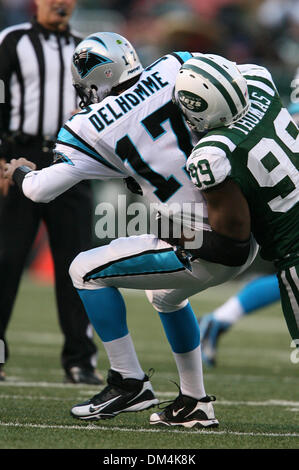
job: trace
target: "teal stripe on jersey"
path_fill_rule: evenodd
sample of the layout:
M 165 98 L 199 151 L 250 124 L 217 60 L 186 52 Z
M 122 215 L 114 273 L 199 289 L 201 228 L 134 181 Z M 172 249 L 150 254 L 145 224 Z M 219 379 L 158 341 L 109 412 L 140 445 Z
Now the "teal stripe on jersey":
M 88 144 L 84 144 L 84 142 L 81 138 L 77 137 L 65 128 L 61 128 L 57 138 L 57 143 L 75 148 L 88 155 L 94 158 L 107 167 L 119 173 L 120 171 L 115 167 L 108 162 L 99 154 L 96 151 L 92 150 Z
M 74 166 L 74 164 L 69 158 L 69 157 L 62 152 L 56 151 L 55 149 L 53 150 L 54 156 L 54 163 L 58 163 L 63 162 L 71 165 Z
M 246 106 L 246 101 L 241 89 L 239 87 L 234 81 L 233 77 L 221 67 L 216 63 L 212 60 L 206 58 L 200 57 L 195 57 L 195 59 L 202 61 L 213 67 L 227 79 L 232 87 L 233 87 L 239 98 L 243 106 Z
M 181 69 L 188 69 L 200 74 L 209 80 L 218 90 L 226 101 L 228 105 L 233 116 L 235 116 L 238 112 L 236 107 L 232 99 L 229 94 L 225 88 L 217 79 L 207 72 L 201 68 L 197 66 L 189 64 L 184 64 Z
M 212 141 L 207 141 L 199 144 L 194 148 L 193 152 L 198 149 L 206 147 L 217 147 L 224 151 L 226 155 L 230 155 L 231 153 L 231 152 L 228 146 L 225 144 L 221 142 L 215 141 L 214 142 L 211 137 L 211 140 Z
M 182 60 L 184 62 L 185 62 L 191 58 L 193 57 L 191 53 L 186 51 L 184 52 L 175 52 L 175 54 L 179 56 Z
M 117 262 L 117 261 L 106 268 L 101 270 L 98 272 L 88 276 L 87 280 L 100 278 L 124 276 L 148 274 L 155 274 L 179 271 L 185 269 L 184 265 L 179 260 L 173 250 L 170 251 L 153 253 L 141 254 L 137 256 Z

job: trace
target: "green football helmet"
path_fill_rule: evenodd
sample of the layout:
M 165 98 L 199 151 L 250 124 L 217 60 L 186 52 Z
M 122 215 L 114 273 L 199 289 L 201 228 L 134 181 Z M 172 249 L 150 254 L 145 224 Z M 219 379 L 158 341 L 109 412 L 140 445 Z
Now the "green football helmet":
M 250 105 L 246 80 L 239 70 L 236 64 L 220 56 L 207 54 L 194 57 L 185 62 L 180 69 L 176 81 L 174 91 L 174 100 L 178 105 L 183 113 L 190 128 L 198 132 L 201 132 L 222 126 L 228 126 L 244 116 L 248 110 Z

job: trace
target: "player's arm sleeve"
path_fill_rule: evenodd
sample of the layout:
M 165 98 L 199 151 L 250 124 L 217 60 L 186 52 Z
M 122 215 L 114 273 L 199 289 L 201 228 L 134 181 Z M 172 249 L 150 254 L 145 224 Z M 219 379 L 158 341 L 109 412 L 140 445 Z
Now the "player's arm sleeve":
M 193 183 L 198 189 L 203 190 L 209 189 L 222 183 L 231 173 L 231 166 L 225 151 L 220 148 L 213 145 L 213 141 L 205 142 L 200 141 L 202 143 L 195 147 L 187 161 L 186 167 Z
M 35 202 L 49 202 L 81 181 L 94 179 L 103 180 L 114 178 L 123 178 L 126 176 L 119 169 L 104 165 L 102 162 L 96 160 L 81 152 L 61 144 L 57 144 L 54 153 L 58 158 L 55 159 L 57 163 L 50 166 L 39 171 L 31 171 L 25 174 L 21 185 L 21 189 L 26 197 Z
M 21 184 L 21 189 L 25 196 L 35 202 L 41 202 L 46 203 L 51 201 L 64 192 L 82 180 L 81 174 L 72 168 L 68 167 L 68 165 L 60 162 L 59 164 L 48 167 L 38 171 L 31 171 L 26 173 Z

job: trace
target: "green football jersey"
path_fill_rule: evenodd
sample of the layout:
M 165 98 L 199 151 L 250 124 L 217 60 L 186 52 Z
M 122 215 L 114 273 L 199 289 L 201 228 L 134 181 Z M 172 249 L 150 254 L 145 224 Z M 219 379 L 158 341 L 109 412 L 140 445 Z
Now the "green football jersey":
M 261 256 L 267 260 L 280 259 L 290 254 L 299 252 L 299 140 L 298 129 L 287 110 L 283 106 L 269 72 L 262 67 L 251 65 L 240 66 L 241 71 L 247 80 L 251 105 L 247 114 L 231 126 L 218 128 L 207 133 L 194 148 L 187 162 L 187 168 L 195 185 L 203 191 L 221 183 L 228 177 L 233 179 L 240 187 L 248 203 L 251 215 L 252 233 L 261 247 Z

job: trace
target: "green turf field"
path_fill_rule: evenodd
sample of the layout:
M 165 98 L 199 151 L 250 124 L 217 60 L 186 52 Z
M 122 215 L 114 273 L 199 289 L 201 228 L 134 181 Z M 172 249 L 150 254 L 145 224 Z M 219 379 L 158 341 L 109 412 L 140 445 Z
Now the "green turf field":
M 150 410 L 140 413 L 124 414 L 108 421 L 99 421 L 92 425 L 73 419 L 69 413 L 70 407 L 98 392 L 96 387 L 88 386 L 64 385 L 59 357 L 62 343 L 62 336 L 58 326 L 52 286 L 38 286 L 27 277 L 23 281 L 8 334 L 10 344 L 11 358 L 6 367 L 7 381 L 0 383 L 0 448 L 7 449 L 195 449 L 220 448 L 224 449 L 291 448 L 299 449 L 299 381 L 298 366 L 290 362 L 290 338 L 286 328 L 279 303 L 244 319 L 222 338 L 219 353 L 218 367 L 213 370 L 205 370 L 205 384 L 207 393 L 216 395 L 215 412 L 220 424 L 218 430 L 204 431 L 158 428 L 149 425 Z M 154 312 L 142 293 L 126 292 L 129 325 L 141 363 L 145 371 L 155 368 L 152 383 L 161 401 L 176 397 L 177 389 L 172 381 L 178 382 L 176 369 L 158 317 Z M 237 283 L 231 283 L 206 291 L 191 300 L 197 314 L 203 313 L 217 306 L 241 286 Z M 98 341 L 100 351 L 99 368 L 105 374 L 108 364 L 103 350 Z

